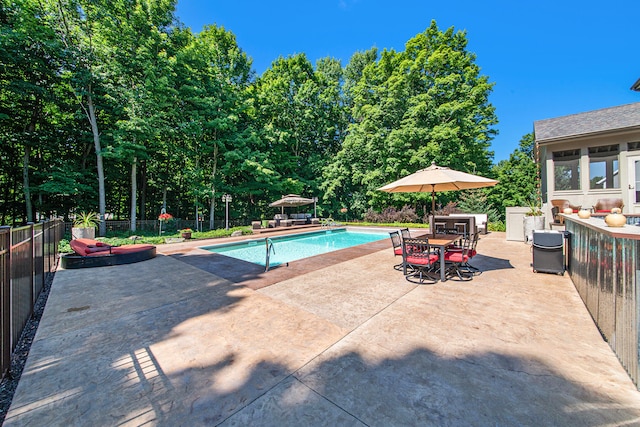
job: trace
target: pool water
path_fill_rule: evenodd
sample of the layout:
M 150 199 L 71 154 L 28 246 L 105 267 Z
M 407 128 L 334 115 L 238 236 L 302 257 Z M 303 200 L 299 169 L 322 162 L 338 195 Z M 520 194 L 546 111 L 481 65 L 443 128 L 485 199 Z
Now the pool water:
M 273 249 L 270 254 L 270 267 L 309 257 L 359 245 L 381 240 L 389 237 L 388 233 L 376 232 L 360 232 L 342 229 L 340 230 L 327 230 L 319 232 L 307 233 L 290 236 L 283 236 L 268 238 L 273 244 Z M 262 266 L 266 266 L 266 238 L 262 239 L 204 247 L 202 249 L 238 259 L 254 263 Z

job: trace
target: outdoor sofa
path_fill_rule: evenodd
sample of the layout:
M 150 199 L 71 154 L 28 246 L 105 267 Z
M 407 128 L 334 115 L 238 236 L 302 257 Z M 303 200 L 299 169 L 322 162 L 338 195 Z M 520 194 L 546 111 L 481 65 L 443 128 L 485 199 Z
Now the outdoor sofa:
M 156 246 L 145 244 L 133 244 L 118 246 L 112 246 L 93 239 L 80 238 L 71 241 L 70 245 L 74 253 L 65 255 L 61 257 L 62 267 L 66 269 L 106 266 L 134 263 L 150 259 L 156 257 Z

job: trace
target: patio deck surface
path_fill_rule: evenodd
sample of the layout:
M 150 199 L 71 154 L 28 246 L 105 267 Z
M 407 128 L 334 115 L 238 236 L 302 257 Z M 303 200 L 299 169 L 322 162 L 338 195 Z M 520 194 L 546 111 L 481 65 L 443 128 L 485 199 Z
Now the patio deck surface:
M 391 266 L 397 263 L 389 240 L 296 262 L 268 272 L 200 250 L 203 241 L 159 246 L 156 259 L 129 265 L 58 271 L 20 383 L 4 426 L 91 426 L 130 425 L 197 426 L 367 425 L 374 426 L 422 425 L 507 426 L 611 426 L 640 424 L 640 394 L 598 332 L 568 276 L 532 273 L 530 246 L 505 240 L 505 233 L 482 235 L 473 264 L 485 271 L 471 282 L 448 282 L 420 286 L 409 283 Z

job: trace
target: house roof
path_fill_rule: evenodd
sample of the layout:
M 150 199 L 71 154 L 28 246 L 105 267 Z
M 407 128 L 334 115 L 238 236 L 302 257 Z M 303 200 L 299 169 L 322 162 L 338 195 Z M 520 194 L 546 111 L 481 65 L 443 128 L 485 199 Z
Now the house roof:
M 535 137 L 538 143 L 543 143 L 566 139 L 615 131 L 627 130 L 635 128 L 640 129 L 640 103 L 635 103 L 576 114 L 560 117 L 542 120 L 534 122 Z

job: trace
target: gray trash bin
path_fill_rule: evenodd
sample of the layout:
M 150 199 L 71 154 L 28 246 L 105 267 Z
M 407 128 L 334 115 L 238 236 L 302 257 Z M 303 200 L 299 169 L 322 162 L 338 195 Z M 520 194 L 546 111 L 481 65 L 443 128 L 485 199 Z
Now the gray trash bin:
M 554 273 L 563 275 L 565 271 L 564 240 L 564 233 L 556 230 L 535 230 L 533 234 L 532 250 L 533 254 L 533 272 L 540 272 Z

